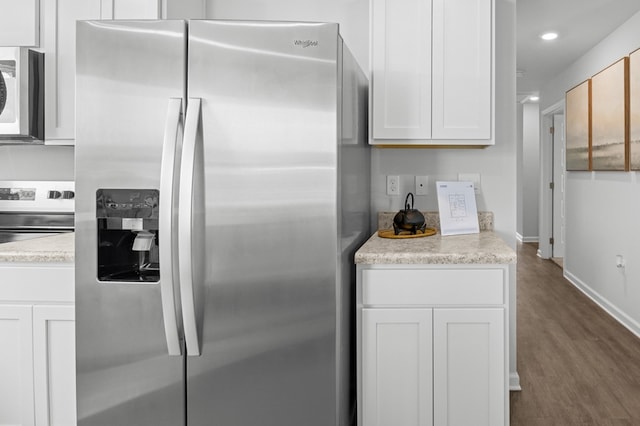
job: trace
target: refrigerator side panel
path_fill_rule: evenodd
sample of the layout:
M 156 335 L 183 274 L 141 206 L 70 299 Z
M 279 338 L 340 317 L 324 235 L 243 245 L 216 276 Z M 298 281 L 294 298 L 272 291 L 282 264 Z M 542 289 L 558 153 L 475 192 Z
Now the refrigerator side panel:
M 189 38 L 189 97 L 202 98 L 202 129 L 204 144 L 204 161 L 206 261 L 202 356 L 187 358 L 188 422 L 190 426 L 214 424 L 218 426 L 326 426 L 336 424 L 336 286 L 338 253 L 337 228 L 337 52 L 338 46 L 337 25 L 263 22 L 190 21 Z
M 368 122 L 367 117 L 368 81 L 346 44 L 341 42 L 339 74 L 340 81 L 339 88 L 340 124 L 339 131 L 340 146 L 339 151 L 339 233 L 340 249 L 339 278 L 336 283 L 337 305 L 337 384 L 338 424 L 342 426 L 355 425 L 356 417 L 356 365 L 355 294 L 356 282 L 354 257 L 357 250 L 370 236 L 370 147 L 368 143 Z
M 77 23 L 77 57 L 76 224 L 76 342 L 78 426 L 119 425 L 179 426 L 185 423 L 184 390 L 184 357 L 168 357 L 162 315 L 159 282 L 152 280 L 143 283 L 143 274 L 128 275 L 126 259 L 139 257 L 144 248 L 133 249 L 137 225 L 130 229 L 113 229 L 113 219 L 99 218 L 127 210 L 142 213 L 156 205 L 155 191 L 159 189 L 164 127 L 169 98 L 185 98 L 186 23 L 182 21 L 93 21 Z M 162 244 L 162 236 L 156 232 L 150 244 Z M 142 219 L 131 218 L 130 223 L 143 225 Z M 98 199 L 119 198 L 99 205 Z M 109 207 L 110 214 L 100 213 L 100 209 Z

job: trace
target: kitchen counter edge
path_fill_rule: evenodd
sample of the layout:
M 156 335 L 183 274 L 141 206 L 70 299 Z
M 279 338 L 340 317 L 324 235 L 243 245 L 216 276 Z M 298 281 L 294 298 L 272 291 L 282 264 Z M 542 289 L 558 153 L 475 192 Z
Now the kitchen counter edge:
M 396 239 L 381 238 L 375 232 L 369 239 L 355 254 L 355 264 L 503 264 L 515 264 L 517 260 L 516 252 L 493 231 L 484 231 L 477 234 L 472 234 L 445 236 L 438 234 L 431 236 L 418 238 Z
M 70 232 L 51 236 L 31 239 L 0 244 L 0 263 L 73 263 L 75 255 L 74 246 L 74 233 Z

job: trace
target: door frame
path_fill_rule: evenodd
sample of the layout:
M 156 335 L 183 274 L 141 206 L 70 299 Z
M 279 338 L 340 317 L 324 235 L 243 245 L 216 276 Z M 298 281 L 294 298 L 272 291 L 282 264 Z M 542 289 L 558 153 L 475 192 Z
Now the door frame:
M 539 204 L 539 241 L 537 255 L 542 258 L 547 259 L 551 258 L 553 254 L 553 248 L 550 239 L 553 235 L 553 191 L 549 185 L 553 180 L 553 137 L 548 130 L 553 124 L 553 117 L 557 114 L 564 114 L 565 108 L 565 100 L 563 99 L 548 107 L 541 112 L 540 133 L 540 168 L 539 181 L 540 185 Z
M 552 249 L 552 255 L 553 259 L 560 259 L 564 258 L 565 246 L 565 213 L 566 169 L 565 159 L 566 155 L 566 143 L 565 136 L 566 132 L 565 125 L 566 122 L 564 113 L 558 113 L 553 116 L 553 182 L 552 233 L 553 240 Z

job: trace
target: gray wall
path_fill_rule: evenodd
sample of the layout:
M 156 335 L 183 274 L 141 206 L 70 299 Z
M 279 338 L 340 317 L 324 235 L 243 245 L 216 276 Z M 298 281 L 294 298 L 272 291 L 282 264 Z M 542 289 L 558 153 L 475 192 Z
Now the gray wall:
M 640 180 L 637 172 L 566 172 L 566 243 L 564 265 L 566 276 L 636 333 L 640 334 L 640 237 L 640 222 L 637 217 L 640 210 Z M 636 49 L 640 48 L 640 13 L 636 13 L 620 27 L 546 85 L 541 92 L 542 110 L 562 100 L 566 91 Z M 626 261 L 626 268 L 616 268 L 616 255 L 622 255 Z
M 0 146 L 0 180 L 74 180 L 74 152 L 73 147 L 65 146 L 41 146 L 36 145 L 20 146 L 8 145 L 10 146 Z

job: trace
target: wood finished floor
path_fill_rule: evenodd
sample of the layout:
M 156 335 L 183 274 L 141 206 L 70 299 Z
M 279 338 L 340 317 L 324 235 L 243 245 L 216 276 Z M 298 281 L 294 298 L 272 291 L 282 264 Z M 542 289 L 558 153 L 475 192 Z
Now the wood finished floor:
M 622 326 L 562 277 L 562 269 L 551 261 L 537 258 L 537 244 L 524 243 L 518 245 L 517 288 L 517 337 L 518 370 L 523 391 L 511 393 L 511 426 L 560 426 L 583 425 L 611 426 L 615 425 L 640 426 L 640 339 Z

